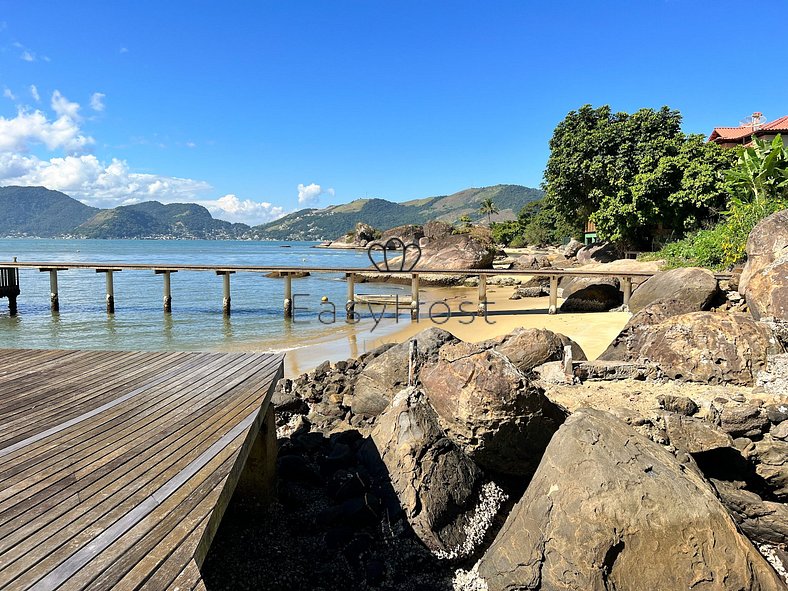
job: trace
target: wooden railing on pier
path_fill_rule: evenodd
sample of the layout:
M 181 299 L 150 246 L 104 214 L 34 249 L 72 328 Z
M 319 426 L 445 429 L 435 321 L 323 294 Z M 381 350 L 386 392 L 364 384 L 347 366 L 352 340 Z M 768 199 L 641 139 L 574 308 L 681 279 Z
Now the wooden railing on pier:
M 0 267 L 0 298 L 8 298 L 9 302 L 9 309 L 12 315 L 16 313 L 16 298 L 20 295 L 19 280 L 19 273 L 17 268 L 7 267 Z
M 614 277 L 619 279 L 623 294 L 624 306 L 628 305 L 634 279 L 646 279 L 653 276 L 655 272 L 622 269 L 614 270 L 592 270 L 579 268 L 505 269 L 425 269 L 376 271 L 372 268 L 353 268 L 234 265 L 170 265 L 138 263 L 91 262 L 16 262 L 8 262 L 0 262 L 2 270 L 36 269 L 50 273 L 50 294 L 52 311 L 59 310 L 58 272 L 74 269 L 92 270 L 106 275 L 106 300 L 108 313 L 114 313 L 114 296 L 113 273 L 124 271 L 150 271 L 163 276 L 163 306 L 165 312 L 171 312 L 171 274 L 179 272 L 212 272 L 223 277 L 223 309 L 226 314 L 231 313 L 231 296 L 230 275 L 237 273 L 276 273 L 284 279 L 284 317 L 292 318 L 292 280 L 306 273 L 329 273 L 344 274 L 347 280 L 347 300 L 346 307 L 348 318 L 352 318 L 355 301 L 355 277 L 378 276 L 409 277 L 411 285 L 411 316 L 417 319 L 419 310 L 419 276 L 475 276 L 479 277 L 478 290 L 478 314 L 485 313 L 487 305 L 487 278 L 498 276 L 543 276 L 549 278 L 550 286 L 548 311 L 551 315 L 557 313 L 558 285 L 562 277 Z M 718 272 L 717 279 L 727 279 L 731 275 Z

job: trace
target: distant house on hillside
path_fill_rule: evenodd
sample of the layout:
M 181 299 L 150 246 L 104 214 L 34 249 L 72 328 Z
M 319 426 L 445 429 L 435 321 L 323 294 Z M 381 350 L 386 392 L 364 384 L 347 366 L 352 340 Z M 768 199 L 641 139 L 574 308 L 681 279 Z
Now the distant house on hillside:
M 709 142 L 714 142 L 726 148 L 750 144 L 753 136 L 770 142 L 777 134 L 788 134 L 788 116 L 784 116 L 768 123 L 764 122 L 763 113 L 756 112 L 745 122 L 737 127 L 718 127 L 714 129 L 708 139 Z

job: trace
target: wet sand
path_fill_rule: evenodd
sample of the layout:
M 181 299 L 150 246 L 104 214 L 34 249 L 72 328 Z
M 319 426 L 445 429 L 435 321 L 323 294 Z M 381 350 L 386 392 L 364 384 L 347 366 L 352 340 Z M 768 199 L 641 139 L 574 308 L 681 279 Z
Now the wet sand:
M 465 341 L 477 342 L 506 334 L 519 327 L 548 329 L 569 336 L 582 347 L 589 359 L 596 358 L 622 329 L 631 315 L 624 312 L 607 312 L 547 314 L 548 297 L 509 300 L 515 287 L 488 286 L 488 318 L 461 313 L 459 309 L 474 311 L 477 304 L 477 289 L 456 287 L 444 288 L 431 287 L 421 290 L 421 314 L 418 322 L 411 322 L 408 310 L 401 310 L 397 320 L 391 306 L 387 307 L 382 318 L 383 307 L 358 304 L 356 309 L 362 319 L 356 324 L 347 324 L 340 321 L 328 327 L 324 334 L 310 338 L 309 342 L 299 342 L 299 323 L 289 323 L 284 336 L 278 340 L 234 345 L 224 350 L 286 351 L 285 376 L 293 377 L 310 370 L 326 360 L 334 362 L 358 356 L 388 342 L 404 342 L 415 334 L 432 326 L 439 326 Z M 452 314 L 447 316 L 447 305 Z

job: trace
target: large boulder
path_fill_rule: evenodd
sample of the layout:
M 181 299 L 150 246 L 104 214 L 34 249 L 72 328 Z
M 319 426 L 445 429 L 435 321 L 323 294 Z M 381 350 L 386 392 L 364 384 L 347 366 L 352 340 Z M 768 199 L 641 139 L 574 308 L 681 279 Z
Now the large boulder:
M 526 270 L 547 268 L 552 266 L 552 265 L 547 255 L 541 254 L 525 254 L 515 259 L 511 268 L 518 270 Z
M 581 264 L 594 263 L 607 263 L 621 258 L 621 252 L 613 243 L 607 242 L 599 242 L 584 246 L 577 251 L 576 256 L 577 262 Z
M 349 406 L 354 414 L 370 417 L 378 416 L 388 405 L 396 393 L 408 385 L 410 340 L 389 348 L 369 361 L 358 374 L 352 396 L 348 397 Z M 417 353 L 415 373 L 418 369 L 418 365 L 437 358 L 438 351 L 444 344 L 459 341 L 450 333 L 435 326 L 419 333 L 413 337 Z
M 431 242 L 437 240 L 441 240 L 453 234 L 453 226 L 449 223 L 437 220 L 433 220 L 426 223 L 423 227 L 424 236 Z
M 772 318 L 783 321 L 788 321 L 788 250 L 772 262 L 752 274 L 744 291 L 746 300 L 750 311 L 754 318 L 758 319 L 765 318 Z
M 606 412 L 582 408 L 573 414 L 554 436 L 533 479 L 496 538 L 479 563 L 478 572 L 490 591 L 539 590 L 577 591 L 626 589 L 760 590 L 785 589 L 784 584 L 762 556 L 740 532 L 706 481 L 693 470 L 688 470 L 671 453 Z
M 465 269 L 490 269 L 496 252 L 467 234 L 465 235 L 453 235 L 437 240 L 431 240 L 424 250 L 416 268 L 429 269 L 444 269 L 448 270 Z
M 698 268 L 679 268 L 660 272 L 649 278 L 634 291 L 629 301 L 629 308 L 631 312 L 635 313 L 656 302 L 664 300 L 677 300 L 683 302 L 689 311 L 699 311 L 708 309 L 719 292 L 717 281 L 712 272 L 706 269 Z
M 749 234 L 746 246 L 747 260 L 738 283 L 739 292 L 749 300 L 747 289 L 752 277 L 777 260 L 788 250 L 788 209 L 775 213 L 765 218 L 758 223 Z
M 766 368 L 767 354 L 780 352 L 781 348 L 767 327 L 746 315 L 733 313 L 695 312 L 671 317 L 657 323 L 622 331 L 607 350 L 600 356 L 600 360 L 653 362 L 657 364 L 665 375 L 672 379 L 713 384 L 728 383 L 742 385 L 752 385 L 758 372 Z
M 619 289 L 619 280 L 614 277 L 573 277 L 564 283 L 562 295 L 564 301 L 561 306 L 561 311 L 569 312 L 576 311 L 606 311 L 620 306 L 623 302 L 623 294 Z
M 437 360 L 424 366 L 420 373 L 420 379 L 427 398 L 439 416 L 440 422 L 447 435 L 484 469 L 512 475 L 530 475 L 535 469 L 548 442 L 565 418 L 565 410 L 551 402 L 540 388 L 536 387 L 503 355 L 495 350 L 468 343 L 446 344 L 440 349 Z
M 485 528 L 474 533 L 474 516 L 484 482 L 482 471 L 441 431 L 436 413 L 417 390 L 410 388 L 398 392 L 391 404 L 379 418 L 371 434 L 371 439 L 386 468 L 392 487 L 407 518 L 415 533 L 430 550 L 441 556 L 454 558 L 466 556 L 484 536 Z
M 583 248 L 583 243 L 573 238 L 566 244 L 562 248 L 562 253 L 568 258 L 575 258 L 579 250 Z
M 392 228 L 383 232 L 380 241 L 383 245 L 388 240 L 392 238 L 399 238 L 405 244 L 418 244 L 420 239 L 424 237 L 424 228 L 420 225 L 412 225 L 408 224 Z
M 564 359 L 564 346 L 571 346 L 573 360 L 580 361 L 588 359 L 578 344 L 568 337 L 545 329 L 527 328 L 518 328 L 508 334 L 482 342 L 480 346 L 493 348 L 507 357 L 520 372 L 528 373 L 536 367 L 551 361 L 560 361 Z

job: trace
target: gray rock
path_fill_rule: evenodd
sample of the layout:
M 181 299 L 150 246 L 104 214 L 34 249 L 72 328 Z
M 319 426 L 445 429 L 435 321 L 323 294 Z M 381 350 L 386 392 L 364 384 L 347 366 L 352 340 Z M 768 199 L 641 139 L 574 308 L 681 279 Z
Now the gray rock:
M 578 263 L 582 264 L 595 263 L 608 263 L 621 258 L 621 252 L 613 243 L 607 242 L 600 242 L 584 246 L 577 251 L 576 256 Z
M 699 407 L 692 399 L 683 396 L 665 395 L 660 395 L 657 399 L 660 407 L 668 411 L 687 416 L 691 416 L 695 414 L 699 411 Z
M 774 439 L 783 440 L 788 440 L 788 421 L 784 421 L 775 426 L 772 427 L 769 433 Z
M 440 349 L 437 360 L 424 366 L 419 375 L 425 394 L 438 415 L 442 427 L 448 436 L 485 470 L 514 475 L 530 475 L 535 469 L 548 442 L 566 416 L 565 410 L 551 402 L 540 389 L 533 385 L 507 358 L 499 352 L 469 343 L 447 344 Z
M 620 290 L 618 279 L 611 277 L 574 277 L 564 285 L 562 296 L 564 300 L 561 306 L 561 311 L 606 311 L 620 306 L 623 301 L 623 294 Z
M 586 355 L 578 344 L 568 337 L 545 329 L 525 328 L 518 328 L 506 335 L 485 341 L 479 344 L 485 348 L 493 348 L 507 357 L 519 371 L 526 373 L 538 366 L 550 361 L 559 361 L 564 359 L 564 347 L 568 345 L 572 350 L 572 358 L 577 361 L 586 360 Z
M 754 321 L 748 315 L 731 313 L 695 312 L 671 317 L 655 324 L 625 329 L 598 359 L 607 360 L 653 362 L 671 379 L 714 384 L 728 383 L 748 386 L 754 384 L 756 374 L 765 368 L 768 354 L 778 352 L 781 348 L 773 338 L 768 327 Z
M 761 220 L 751 231 L 746 244 L 747 260 L 738 283 L 739 292 L 749 300 L 747 292 L 749 282 L 753 276 L 761 271 L 772 263 L 788 249 L 788 209 L 775 213 Z
M 574 375 L 582 381 L 593 380 L 602 380 L 600 381 L 631 379 L 638 380 L 655 379 L 661 376 L 656 365 L 650 364 L 614 361 L 597 360 L 581 362 L 574 367 Z
M 518 286 L 514 291 L 512 295 L 509 299 L 513 300 L 517 300 L 525 298 L 536 297 L 541 297 L 546 293 L 543 287 L 540 285 L 533 287 L 528 287 Z
M 782 544 L 788 543 L 788 508 L 785 504 L 768 501 L 764 501 L 759 495 L 744 488 L 744 483 L 722 481 L 715 479 L 710 479 L 719 495 L 720 499 L 736 522 L 749 539 L 759 543 Z
M 768 430 L 769 421 L 758 406 L 746 403 L 737 405 L 726 405 L 722 410 L 720 414 L 720 428 L 733 437 L 759 437 L 764 431 Z
M 755 465 L 755 471 L 764 481 L 770 492 L 776 499 L 782 502 L 788 501 L 788 467 L 786 463 L 788 459 L 788 442 L 775 439 L 767 433 L 761 441 L 755 442 L 751 458 Z
M 574 591 L 626 589 L 706 589 L 738 591 L 784 589 L 784 584 L 758 551 L 743 537 L 708 483 L 692 470 L 688 470 L 672 454 L 605 412 L 582 408 L 573 414 L 554 436 L 533 479 L 496 538 L 479 563 L 478 572 L 492 591 L 553 590 Z
M 728 434 L 702 420 L 670 412 L 664 414 L 665 431 L 671 445 L 687 453 L 692 454 L 704 453 L 712 450 L 733 447 L 733 440 Z
M 383 411 L 397 392 L 407 385 L 409 367 L 409 341 L 392 347 L 368 361 L 357 377 L 351 403 L 351 412 L 368 417 L 378 416 Z M 415 335 L 412 340 L 415 340 L 417 352 L 417 366 L 437 357 L 437 352 L 444 344 L 458 341 L 455 337 L 448 332 L 436 327 L 432 327 Z
M 571 239 L 563 248 L 563 253 L 566 257 L 571 258 L 576 257 L 578 251 L 584 247 L 583 243 L 575 239 Z
M 706 269 L 698 268 L 678 268 L 667 271 L 660 272 L 649 278 L 634 291 L 629 302 L 630 311 L 635 313 L 650 305 L 660 301 L 669 300 L 681 301 L 687 312 L 707 310 L 719 293 L 718 283 L 712 272 Z
M 474 527 L 474 513 L 484 479 L 481 471 L 441 430 L 436 413 L 417 390 L 410 387 L 397 394 L 391 404 L 379 418 L 370 437 L 386 468 L 394 490 L 410 524 L 416 534 L 429 549 L 442 555 L 461 557 L 468 554 L 480 540 L 469 537 Z

